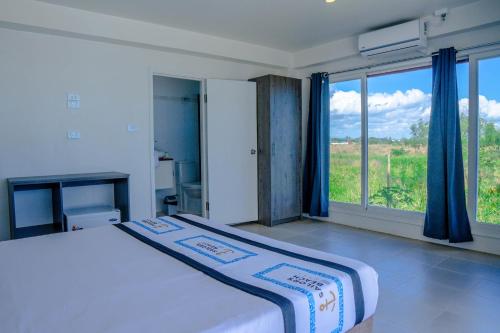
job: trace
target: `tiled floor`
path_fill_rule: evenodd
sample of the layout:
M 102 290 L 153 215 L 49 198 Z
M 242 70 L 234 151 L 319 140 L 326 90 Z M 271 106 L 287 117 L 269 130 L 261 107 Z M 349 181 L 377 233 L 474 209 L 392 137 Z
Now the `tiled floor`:
M 303 220 L 270 228 L 255 224 L 240 225 L 239 228 L 277 239 L 320 250 L 358 259 L 374 267 L 379 274 L 380 295 L 376 313 L 371 327 L 361 332 L 381 332 L 385 333 L 398 332 L 459 332 L 500 333 L 500 257 L 446 247 L 369 231 L 342 226 L 331 223 Z

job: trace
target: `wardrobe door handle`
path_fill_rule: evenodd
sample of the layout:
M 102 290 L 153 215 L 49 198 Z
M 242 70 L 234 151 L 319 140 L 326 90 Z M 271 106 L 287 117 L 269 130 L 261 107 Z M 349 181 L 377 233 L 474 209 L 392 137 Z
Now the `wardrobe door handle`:
M 251 155 L 255 155 L 256 154 L 256 150 L 255 149 L 251 149 L 250 152 Z

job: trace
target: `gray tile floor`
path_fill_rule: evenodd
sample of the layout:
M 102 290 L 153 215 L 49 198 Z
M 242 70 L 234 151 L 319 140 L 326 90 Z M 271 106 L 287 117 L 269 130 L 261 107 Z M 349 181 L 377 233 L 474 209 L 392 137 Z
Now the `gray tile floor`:
M 303 220 L 270 228 L 255 224 L 245 224 L 237 227 L 245 230 L 273 238 L 324 251 L 361 260 L 375 268 L 379 275 L 379 284 L 380 292 L 379 301 L 372 325 L 362 330 L 362 332 L 465 332 L 496 333 L 500 332 L 500 257 L 433 244 L 339 225 L 331 223 Z

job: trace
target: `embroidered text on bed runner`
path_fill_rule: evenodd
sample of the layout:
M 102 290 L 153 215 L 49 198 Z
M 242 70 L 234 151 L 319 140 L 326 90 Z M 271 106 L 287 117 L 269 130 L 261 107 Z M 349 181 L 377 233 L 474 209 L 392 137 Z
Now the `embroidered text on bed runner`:
M 254 274 L 254 277 L 273 283 L 282 287 L 298 291 L 306 295 L 309 303 L 310 317 L 310 332 L 325 331 L 325 328 L 332 327 L 332 323 L 338 322 L 338 327 L 331 332 L 334 333 L 341 332 L 343 327 L 343 313 L 344 309 L 343 296 L 343 286 L 338 278 L 324 273 L 285 263 L 282 263 L 271 267 L 261 272 Z
M 174 242 L 184 247 L 192 250 L 202 255 L 224 264 L 232 263 L 249 257 L 256 256 L 257 254 L 233 245 L 221 240 L 220 240 L 203 235 L 191 237 Z

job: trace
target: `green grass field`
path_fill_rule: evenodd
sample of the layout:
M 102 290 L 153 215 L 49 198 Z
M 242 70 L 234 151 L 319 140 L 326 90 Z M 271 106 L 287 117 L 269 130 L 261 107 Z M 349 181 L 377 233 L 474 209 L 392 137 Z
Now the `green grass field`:
M 426 147 L 422 145 L 407 145 L 397 142 L 391 143 L 369 143 L 368 172 L 369 204 L 411 211 L 425 212 L 426 206 L 426 184 L 427 164 Z M 359 143 L 354 142 L 349 144 L 332 144 L 330 159 L 330 200 L 359 204 L 361 200 L 361 148 Z M 479 154 L 479 180 L 477 221 L 500 224 L 500 148 L 498 144 L 481 146 Z M 464 161 L 467 161 L 466 151 L 464 151 Z

